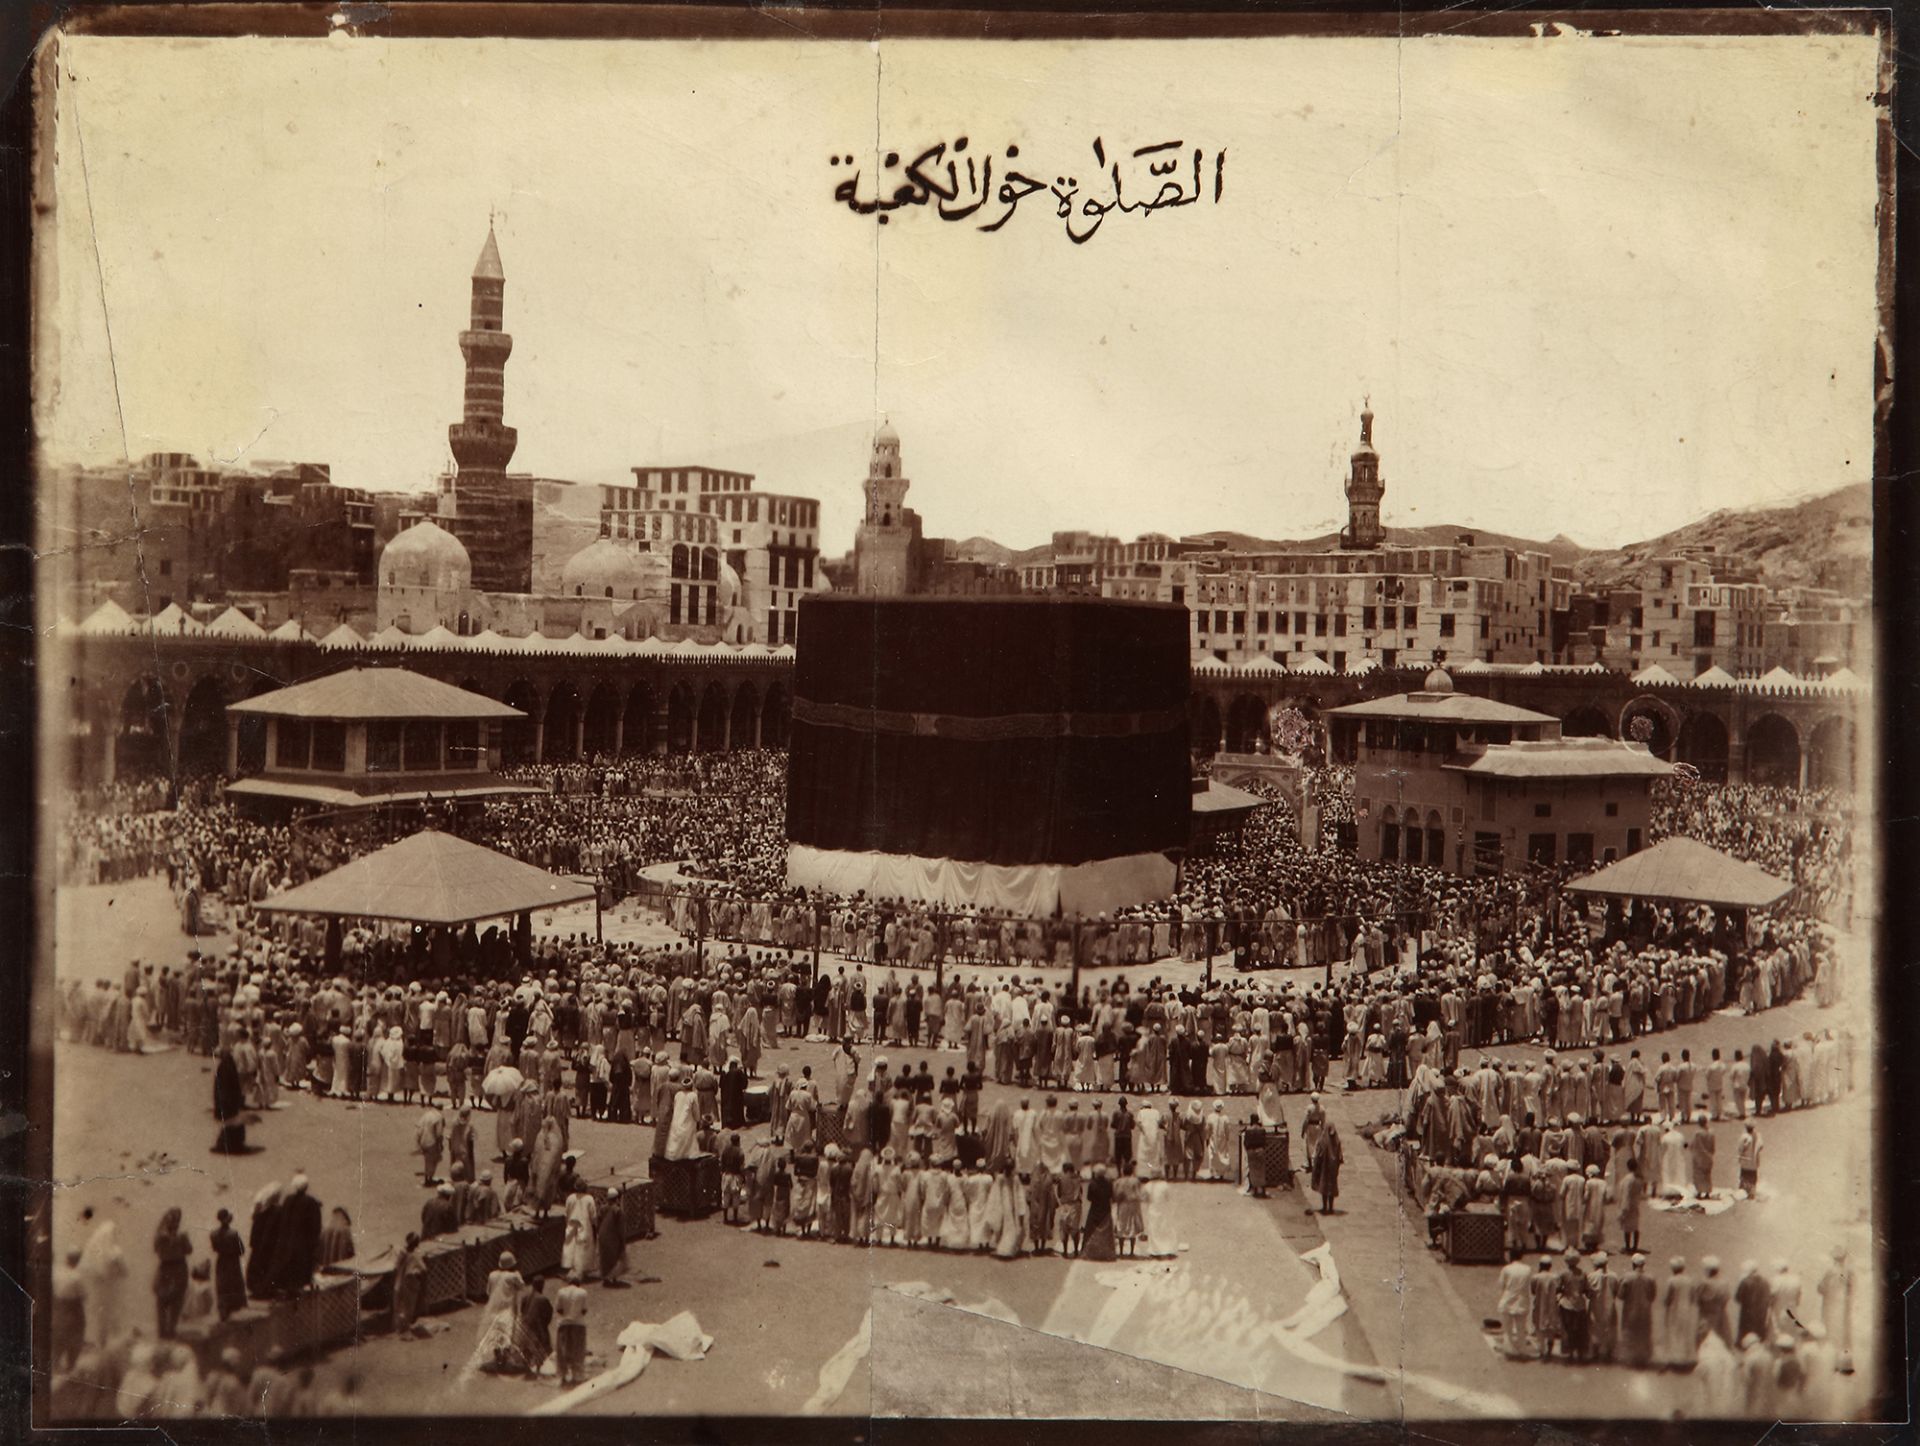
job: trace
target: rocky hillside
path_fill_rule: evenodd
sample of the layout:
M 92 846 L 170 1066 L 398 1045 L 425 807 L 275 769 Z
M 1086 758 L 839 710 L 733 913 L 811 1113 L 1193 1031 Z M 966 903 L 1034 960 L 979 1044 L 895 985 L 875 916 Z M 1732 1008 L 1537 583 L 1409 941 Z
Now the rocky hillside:
M 1388 545 L 1418 547 L 1444 546 L 1470 532 L 1480 545 L 1547 552 L 1558 564 L 1572 566 L 1577 586 L 1585 590 L 1634 585 L 1640 564 L 1650 558 L 1705 547 L 1773 587 L 1811 584 L 1865 597 L 1868 591 L 1872 550 L 1871 488 L 1863 482 L 1791 506 L 1724 510 L 1663 535 L 1619 549 L 1587 549 L 1562 533 L 1545 542 L 1451 524 L 1387 530 Z M 1322 552 L 1339 547 L 1339 533 L 1294 540 L 1265 539 L 1232 530 L 1216 530 L 1193 535 L 1220 543 L 1233 552 Z M 1009 561 L 1016 566 L 1048 557 L 1047 545 L 1009 551 L 987 538 L 972 538 L 958 546 L 981 560 Z
M 1872 553 L 1872 515 L 1870 486 L 1864 482 L 1796 504 L 1774 508 L 1720 511 L 1669 533 L 1620 549 L 1584 552 L 1574 564 L 1576 581 L 1589 588 L 1630 585 L 1644 560 L 1685 550 L 1711 548 L 1715 556 L 1752 571 L 1758 580 L 1775 587 L 1801 585 L 1832 587 L 1849 592 L 1863 591 Z

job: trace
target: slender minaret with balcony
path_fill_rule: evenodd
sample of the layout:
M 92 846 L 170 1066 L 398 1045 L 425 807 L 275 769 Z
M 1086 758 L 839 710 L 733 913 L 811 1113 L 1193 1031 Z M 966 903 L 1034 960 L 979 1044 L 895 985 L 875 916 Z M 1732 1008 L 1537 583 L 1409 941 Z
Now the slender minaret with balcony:
M 921 524 L 917 514 L 903 502 L 910 484 L 902 469 L 900 435 L 885 420 L 873 440 L 868 477 L 864 485 L 866 509 L 855 535 L 855 591 L 864 595 L 897 596 L 916 592 L 920 577 Z
M 1373 412 L 1367 404 L 1362 411 L 1360 444 L 1350 457 L 1350 473 L 1345 485 L 1350 511 L 1349 522 L 1341 537 L 1341 547 L 1351 550 L 1371 550 L 1380 547 L 1385 538 L 1379 511 L 1384 489 L 1379 470 L 1379 457 L 1372 443 Z
M 456 533 L 467 547 L 472 561 L 472 585 L 481 591 L 524 592 L 530 587 L 531 549 L 531 494 L 509 484 L 505 470 L 517 446 L 517 431 L 503 423 L 504 369 L 512 350 L 512 337 L 503 330 L 504 274 L 492 224 L 472 275 L 470 325 L 458 338 L 466 366 L 462 420 L 449 427 L 449 444 L 458 468 L 455 480 Z

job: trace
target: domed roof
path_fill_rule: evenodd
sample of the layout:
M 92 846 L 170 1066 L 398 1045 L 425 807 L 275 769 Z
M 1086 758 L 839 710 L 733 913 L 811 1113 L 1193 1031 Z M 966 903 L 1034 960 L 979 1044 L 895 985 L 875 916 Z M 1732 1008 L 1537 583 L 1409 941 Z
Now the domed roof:
M 630 601 L 636 598 L 645 581 L 637 550 L 607 538 L 601 538 L 574 554 L 564 566 L 561 581 L 562 593 L 567 596 L 610 597 Z
M 1449 694 L 1454 690 L 1450 675 L 1442 668 L 1437 667 L 1430 671 L 1423 683 L 1423 691 L 1428 693 Z
M 454 535 L 431 520 L 424 520 L 403 530 L 387 543 L 378 563 L 379 577 L 385 586 L 462 590 L 470 587 L 471 565 L 467 549 Z
M 719 569 L 717 590 L 719 607 L 724 610 L 736 606 L 740 599 L 742 588 L 741 578 L 729 563 L 723 560 Z
M 875 435 L 874 441 L 876 446 L 885 445 L 899 446 L 901 440 L 899 434 L 892 426 L 890 420 L 883 419 L 883 423 Z

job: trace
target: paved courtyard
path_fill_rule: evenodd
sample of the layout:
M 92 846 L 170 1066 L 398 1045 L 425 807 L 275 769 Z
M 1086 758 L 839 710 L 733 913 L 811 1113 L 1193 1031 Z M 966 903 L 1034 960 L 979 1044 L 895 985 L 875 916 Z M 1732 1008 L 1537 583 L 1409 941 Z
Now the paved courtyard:
M 1482 1327 L 1495 1299 L 1495 1269 L 1448 1265 L 1426 1248 L 1424 1223 L 1392 1188 L 1395 1158 L 1365 1145 L 1357 1129 L 1392 1107 L 1390 1092 L 1334 1093 L 1328 1099 L 1348 1138 L 1339 1214 L 1309 1215 L 1298 1191 L 1255 1201 L 1228 1184 L 1176 1183 L 1170 1191 L 1178 1258 L 1094 1263 L 1046 1257 L 1011 1260 L 767 1238 L 710 1221 L 660 1220 L 658 1238 L 630 1246 L 632 1290 L 591 1289 L 590 1351 L 604 1363 L 625 1324 L 691 1311 L 716 1343 L 703 1362 L 654 1361 L 637 1382 L 592 1404 L 605 1413 L 987 1414 L 1308 1420 L 1361 1416 L 1669 1414 L 1689 1409 L 1696 1387 L 1683 1376 L 1509 1362 L 1489 1349 Z M 239 1158 L 212 1154 L 211 1062 L 176 1050 L 136 1058 L 68 1044 L 56 1050 L 56 1248 L 79 1245 L 83 1207 L 116 1221 L 133 1270 L 128 1299 L 139 1318 L 147 1313 L 147 1239 L 165 1207 L 180 1205 L 198 1254 L 222 1204 L 243 1222 L 254 1193 L 304 1170 L 323 1206 L 347 1208 L 363 1256 L 399 1242 L 425 1199 L 411 1142 L 417 1108 L 290 1096 L 249 1133 L 259 1152 Z M 1810 1293 L 1832 1243 L 1846 1243 L 1869 1280 L 1867 1101 L 1863 1091 L 1842 1103 L 1767 1120 L 1763 1198 L 1710 1218 L 1649 1212 L 1643 1239 L 1651 1261 L 1718 1254 L 1730 1273 L 1749 1257 L 1769 1266 L 1786 1239 Z M 519 1412 L 553 1396 L 553 1386 L 488 1378 L 456 1383 L 480 1326 L 471 1308 L 435 1315 L 427 1339 L 370 1338 L 356 1349 L 369 1412 Z M 58 914 L 60 974 L 93 978 L 138 959 L 173 963 L 186 952 L 163 880 L 63 890 Z M 1653 1040 L 1654 1049 L 1749 1048 L 1757 1040 L 1839 1022 L 1806 1001 L 1753 1020 L 1721 1016 Z M 652 1130 L 577 1120 L 572 1137 L 587 1178 L 646 1157 Z M 762 1062 L 826 1070 L 827 1046 L 791 1043 Z M 663 938 L 658 923 L 617 911 L 609 934 Z M 1719 1156 L 1731 1181 L 1734 1126 L 1720 1125 Z M 1006 1095 L 1043 1094 L 989 1085 L 983 1108 Z M 1304 1096 L 1287 1101 L 1297 1140 Z M 581 924 L 549 918 L 539 927 L 570 932 Z M 1865 1299 L 1856 1314 L 1863 1333 L 1875 1313 Z M 936 1075 L 960 1056 L 930 1054 Z

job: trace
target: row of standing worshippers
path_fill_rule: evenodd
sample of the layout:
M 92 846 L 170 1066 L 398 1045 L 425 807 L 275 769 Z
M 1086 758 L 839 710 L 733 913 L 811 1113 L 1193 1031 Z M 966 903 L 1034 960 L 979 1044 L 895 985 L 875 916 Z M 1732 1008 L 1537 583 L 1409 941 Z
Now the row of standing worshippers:
M 1650 1073 L 1636 1054 L 1625 1061 L 1595 1051 L 1590 1061 L 1571 1056 L 1499 1061 L 1485 1055 L 1471 1071 L 1445 1071 L 1422 1066 L 1407 1093 L 1407 1133 L 1419 1140 L 1427 1157 L 1437 1163 L 1474 1165 L 1501 1122 L 1522 1121 L 1516 1135 L 1544 1126 L 1554 1141 L 1563 1128 L 1589 1135 L 1603 1126 L 1644 1128 L 1662 1122 L 1742 1120 L 1835 1101 L 1851 1091 L 1850 1039 L 1829 1038 L 1756 1048 L 1751 1063 L 1737 1050 L 1731 1065 L 1722 1062 L 1717 1048 L 1703 1067 L 1692 1062 L 1686 1049 L 1677 1064 L 1667 1054 Z M 1513 1152 L 1494 1144 L 1503 1156 Z
M 90 1348 L 53 1373 L 49 1399 L 51 1420 L 64 1424 L 95 1420 L 114 1425 L 130 1422 L 187 1420 L 230 1421 L 242 1419 L 352 1418 L 366 1415 L 360 1367 L 351 1360 L 333 1369 L 308 1363 L 291 1369 L 269 1359 L 248 1367 L 238 1347 L 223 1347 L 213 1359 L 183 1342 L 156 1342 L 132 1335 L 113 1348 Z
M 558 1315 L 557 1354 L 561 1384 L 571 1384 L 583 1376 L 586 1299 L 581 1287 L 593 1277 L 606 1289 L 627 1288 L 628 1245 L 619 1204 L 605 1205 L 590 1191 L 571 1184 L 564 1206 L 564 1229 L 559 1266 L 564 1282 L 552 1304 Z M 543 1293 L 538 1284 L 523 1277 L 511 1252 L 505 1252 L 490 1279 L 488 1305 L 481 1318 L 482 1345 L 472 1362 L 473 1368 L 496 1370 L 515 1367 L 537 1374 L 548 1349 L 553 1349 L 539 1320 L 499 1319 L 503 1294 L 522 1307 Z M 426 1274 L 422 1233 L 408 1233 L 393 1271 L 392 1320 L 394 1334 L 402 1339 L 414 1336 Z
M 852 1091 L 840 1116 L 841 1141 L 854 1151 L 892 1149 L 898 1159 L 915 1156 L 938 1168 L 953 1160 L 984 1160 L 991 1170 L 1009 1162 L 1019 1174 L 1032 1176 L 1040 1166 L 1057 1173 L 1069 1164 L 1082 1171 L 1098 1164 L 1137 1170 L 1141 1179 L 1236 1180 L 1239 1133 L 1223 1102 L 1215 1101 L 1210 1111 L 1197 1099 L 1162 1109 L 1150 1102 L 1131 1109 L 1126 1098 L 1115 1099 L 1110 1114 L 1099 1099 L 1083 1114 L 1079 1099 L 1070 1099 L 1063 1110 L 1057 1097 L 1049 1095 L 1038 1110 L 1030 1098 L 997 1101 L 982 1125 L 966 1115 L 967 1094 L 943 1089 L 937 1105 L 923 1090 L 885 1076 L 885 1060 L 876 1062 L 873 1076 Z M 818 1137 L 819 1101 L 813 1092 L 804 1089 L 787 1094 L 784 1126 L 776 1109 L 772 1142 L 803 1150 Z
M 311 1287 L 316 1271 L 354 1254 L 352 1226 L 345 1210 L 336 1206 L 323 1227 L 321 1203 L 311 1195 L 307 1178 L 301 1173 L 284 1188 L 271 1183 L 256 1195 L 245 1241 L 234 1227 L 232 1212 L 222 1207 L 207 1237 L 207 1256 L 195 1262 L 193 1242 L 177 1206 L 164 1211 L 151 1242 L 156 1263 L 151 1280 L 155 1337 L 165 1342 L 227 1319 L 256 1303 L 297 1296 Z M 129 1268 L 113 1220 L 96 1222 L 90 1209 L 81 1222 L 93 1226 L 82 1248 L 69 1252 L 53 1273 L 51 1340 L 55 1367 L 71 1361 L 82 1349 L 108 1350 L 139 1329 L 125 1301 Z
M 1749 1260 L 1729 1283 L 1716 1257 L 1703 1257 L 1698 1275 L 1689 1274 L 1685 1257 L 1673 1256 L 1663 1277 L 1649 1270 L 1645 1254 L 1631 1254 L 1624 1273 L 1610 1270 L 1608 1252 L 1542 1254 L 1532 1266 L 1524 1257 L 1509 1262 L 1500 1273 L 1495 1304 L 1502 1350 L 1509 1358 L 1700 1373 L 1703 1414 L 1797 1415 L 1796 1407 L 1825 1404 L 1823 1389 L 1834 1374 L 1852 1374 L 1855 1279 L 1845 1248 L 1836 1246 L 1809 1302 L 1802 1279 L 1786 1259 L 1776 1262 L 1771 1277 Z M 1759 1391 L 1745 1374 L 1765 1360 L 1774 1373 Z
M 1808 1048 L 1780 1047 L 1786 1066 L 1747 1069 L 1737 1049 L 1732 1066 L 1722 1064 L 1718 1049 L 1704 1069 L 1693 1066 L 1683 1049 L 1679 1065 L 1664 1058 L 1651 1078 L 1638 1058 L 1605 1060 L 1597 1050 L 1591 1065 L 1576 1058 L 1529 1060 L 1482 1060 L 1471 1073 L 1421 1069 L 1407 1090 L 1406 1131 L 1433 1164 L 1475 1167 L 1490 1146 L 1504 1157 L 1518 1144 L 1525 1155 L 1542 1136 L 1550 1153 L 1568 1130 L 1586 1141 L 1614 1143 L 1627 1128 L 1658 1140 L 1666 1123 L 1741 1120 L 1838 1100 L 1853 1087 L 1841 1040 L 1821 1039 Z M 1767 1091 L 1749 1104 L 1749 1080 Z M 1583 1149 L 1574 1144 L 1568 1154 L 1579 1157 Z M 1591 1142 L 1584 1153 L 1599 1154 Z M 1756 1048 L 1757 1061 L 1769 1053 Z
M 1612 1210 L 1626 1250 L 1638 1248 L 1643 1208 L 1655 1200 L 1706 1200 L 1729 1193 L 1714 1185 L 1715 1141 L 1704 1113 L 1687 1134 L 1676 1121 L 1607 1131 L 1597 1126 L 1520 1132 L 1506 1118 L 1492 1136 L 1475 1140 L 1486 1147 L 1477 1166 L 1422 1162 L 1416 1172 L 1415 1200 L 1427 1213 L 1431 1241 L 1439 1242 L 1447 1227 L 1447 1217 L 1479 1203 L 1494 1204 L 1505 1219 L 1505 1245 L 1510 1258 L 1542 1248 L 1555 1239 L 1563 1246 L 1594 1250 L 1604 1241 L 1608 1211 Z M 1756 1195 L 1763 1144 L 1753 1121 L 1746 1121 L 1737 1145 L 1740 1190 L 1749 1200 Z
M 723 1200 L 726 1222 L 783 1237 L 791 1227 L 798 1238 L 864 1246 L 893 1246 L 988 1254 L 1004 1260 L 1040 1253 L 1109 1261 L 1123 1255 L 1173 1256 L 1165 1178 L 1141 1180 L 1132 1166 L 1089 1165 L 1084 1175 L 1069 1161 L 1056 1173 L 1042 1161 L 1028 1172 L 1003 1158 L 995 1168 L 980 1160 L 926 1161 L 917 1153 L 861 1147 L 856 1154 L 831 1144 L 819 1153 L 758 1140 L 744 1151 L 736 1134 L 722 1152 Z

